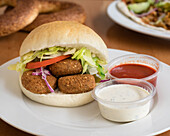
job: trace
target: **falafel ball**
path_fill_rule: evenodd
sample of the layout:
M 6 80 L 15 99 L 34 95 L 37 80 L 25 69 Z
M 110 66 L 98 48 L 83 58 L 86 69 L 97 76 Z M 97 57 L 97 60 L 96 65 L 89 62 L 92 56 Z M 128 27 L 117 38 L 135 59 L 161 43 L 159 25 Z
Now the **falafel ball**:
M 49 68 L 52 74 L 56 76 L 56 77 L 68 75 L 78 74 L 82 72 L 83 69 L 81 64 L 80 61 L 76 60 L 69 59 L 65 59 L 65 60 L 60 61 L 53 64 L 49 66 Z
M 41 75 L 39 76 L 35 75 L 31 75 L 33 74 L 31 73 L 35 71 L 28 71 L 24 72 L 21 78 L 22 85 L 28 90 L 33 93 L 40 94 L 44 94 L 51 93 L 51 92 L 47 86 L 44 80 L 43 80 Z M 51 87 L 54 89 L 56 88 L 56 84 L 57 80 L 54 76 L 50 75 L 47 75 L 46 78 Z
M 80 75 L 67 76 L 59 78 L 58 83 L 59 90 L 64 93 L 70 94 L 74 94 L 86 92 L 90 91 L 95 88 L 95 80 L 94 76 L 93 76 L 89 74 L 78 74 Z

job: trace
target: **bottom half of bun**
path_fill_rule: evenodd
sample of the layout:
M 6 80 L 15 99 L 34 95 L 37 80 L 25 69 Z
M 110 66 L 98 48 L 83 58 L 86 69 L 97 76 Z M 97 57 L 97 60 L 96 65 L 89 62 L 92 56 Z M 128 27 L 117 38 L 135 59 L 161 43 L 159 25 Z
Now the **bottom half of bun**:
M 32 100 L 40 103 L 43 104 L 51 106 L 68 107 L 74 107 L 84 105 L 93 101 L 94 100 L 91 95 L 91 91 L 85 93 L 73 94 L 65 94 L 58 91 L 54 92 L 56 93 L 42 94 L 37 94 L 33 93 L 28 90 L 22 85 L 21 76 L 19 78 L 19 83 L 22 91 L 26 96 Z

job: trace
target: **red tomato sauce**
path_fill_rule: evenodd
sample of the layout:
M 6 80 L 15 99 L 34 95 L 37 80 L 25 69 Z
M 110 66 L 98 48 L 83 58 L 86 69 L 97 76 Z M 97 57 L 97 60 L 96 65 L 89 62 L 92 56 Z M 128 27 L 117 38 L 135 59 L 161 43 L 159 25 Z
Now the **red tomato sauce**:
M 147 77 L 155 73 L 156 71 L 156 70 L 148 66 L 139 64 L 122 64 L 120 65 L 119 65 L 115 67 L 114 67 L 110 70 L 110 74 L 113 76 L 117 77 L 118 78 L 135 78 L 139 79 Z M 156 77 L 154 78 L 148 81 L 150 82 L 154 85 L 156 85 Z

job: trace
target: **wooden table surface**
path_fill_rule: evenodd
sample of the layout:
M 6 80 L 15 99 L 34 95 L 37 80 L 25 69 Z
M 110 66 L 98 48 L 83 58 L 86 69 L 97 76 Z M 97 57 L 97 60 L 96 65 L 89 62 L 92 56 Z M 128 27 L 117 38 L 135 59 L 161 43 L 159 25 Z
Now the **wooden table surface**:
M 118 49 L 151 55 L 157 58 L 163 62 L 169 64 L 170 66 L 170 40 L 168 40 L 152 37 L 135 32 L 124 28 L 114 23 L 114 22 L 110 20 L 106 13 L 107 6 L 113 1 L 109 0 L 73 0 L 76 2 L 80 4 L 84 7 L 87 14 L 87 19 L 85 24 L 89 26 L 97 32 L 102 38 L 105 42 L 108 48 Z M 8 61 L 9 60 L 19 56 L 18 52 L 21 44 L 24 39 L 27 35 L 27 33 L 23 32 L 18 32 L 8 36 L 0 38 L 0 65 Z M 0 136 L 9 136 L 13 135 L 20 136 L 31 136 L 30 134 L 26 133 L 15 128 L 9 125 L 0 119 Z M 159 135 L 161 136 L 170 136 L 170 131 L 169 131 L 162 134 Z M 2 13 L 2 8 L 1 11 Z

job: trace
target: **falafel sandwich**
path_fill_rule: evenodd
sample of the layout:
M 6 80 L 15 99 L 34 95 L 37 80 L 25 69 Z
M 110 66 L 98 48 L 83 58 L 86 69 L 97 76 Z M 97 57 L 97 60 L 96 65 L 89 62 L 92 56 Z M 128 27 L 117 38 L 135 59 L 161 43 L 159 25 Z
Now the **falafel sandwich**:
M 10 66 L 9 69 L 18 71 L 20 74 L 19 81 L 21 89 L 26 96 L 35 101 L 44 104 L 53 106 L 72 107 L 83 105 L 92 101 L 91 92 L 95 87 L 98 81 L 105 79 L 106 70 L 105 72 L 104 66 L 107 62 L 108 53 L 106 45 L 103 41 L 93 30 L 86 26 L 75 22 L 65 21 L 58 21 L 56 22 L 48 23 L 38 27 L 31 32 L 26 38 L 23 42 L 20 49 L 20 61 L 16 64 Z

